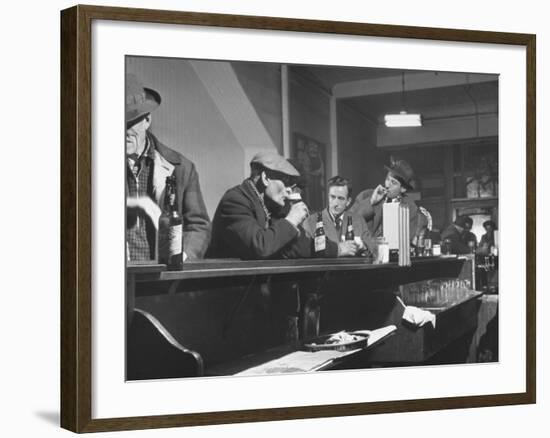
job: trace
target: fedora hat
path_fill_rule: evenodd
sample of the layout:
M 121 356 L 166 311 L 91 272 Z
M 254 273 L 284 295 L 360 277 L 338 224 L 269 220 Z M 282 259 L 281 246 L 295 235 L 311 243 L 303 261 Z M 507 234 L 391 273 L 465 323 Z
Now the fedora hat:
M 152 89 L 144 87 L 140 82 L 135 75 L 131 74 L 126 75 L 125 93 L 126 97 L 125 104 L 126 123 L 129 124 L 156 109 L 161 104 L 161 98 L 158 92 Z
M 414 177 L 414 173 L 409 163 L 404 160 L 398 160 L 394 161 L 393 158 L 390 166 L 384 166 L 386 170 L 388 170 L 392 176 L 398 180 L 404 187 L 410 190 L 414 190 L 415 186 Z
M 453 223 L 458 226 L 463 227 L 461 228 L 466 228 L 466 225 L 472 226 L 473 224 L 473 220 L 468 216 L 457 216 Z
M 488 220 L 484 222 L 483 223 L 482 225 L 485 229 L 488 226 L 490 226 L 494 229 L 492 230 L 497 230 L 497 226 L 495 222 L 492 220 Z

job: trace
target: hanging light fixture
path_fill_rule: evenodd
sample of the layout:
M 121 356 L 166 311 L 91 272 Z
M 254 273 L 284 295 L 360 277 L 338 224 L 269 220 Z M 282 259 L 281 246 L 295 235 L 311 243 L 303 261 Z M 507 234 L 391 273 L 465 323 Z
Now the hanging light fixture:
M 397 114 L 386 114 L 384 117 L 385 127 L 413 127 L 422 126 L 422 118 L 420 114 L 409 114 L 404 109 Z M 402 76 L 402 108 L 405 108 L 405 74 L 403 71 Z

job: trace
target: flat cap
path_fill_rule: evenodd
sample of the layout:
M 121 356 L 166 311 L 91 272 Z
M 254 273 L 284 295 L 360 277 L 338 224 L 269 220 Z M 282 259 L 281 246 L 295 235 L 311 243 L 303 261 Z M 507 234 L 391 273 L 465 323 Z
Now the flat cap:
M 292 164 L 283 157 L 274 151 L 263 151 L 256 154 L 252 159 L 250 163 L 251 165 L 256 164 L 261 165 L 266 168 L 289 176 L 296 177 L 300 176 L 299 172 L 296 169 Z

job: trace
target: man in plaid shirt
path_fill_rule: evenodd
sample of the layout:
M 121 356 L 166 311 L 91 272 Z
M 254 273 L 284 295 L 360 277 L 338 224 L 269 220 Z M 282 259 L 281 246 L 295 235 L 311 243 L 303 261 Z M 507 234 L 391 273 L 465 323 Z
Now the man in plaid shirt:
M 201 192 L 197 173 L 194 164 L 182 155 L 162 144 L 149 130 L 151 123 L 151 112 L 160 105 L 161 97 L 155 90 L 143 87 L 134 75 L 126 75 L 126 146 L 127 168 L 126 176 L 127 194 L 127 224 L 126 228 L 127 256 L 129 261 L 156 260 L 156 237 L 159 217 L 163 203 L 166 177 L 175 175 L 176 183 L 176 205 L 183 219 L 184 259 L 197 259 L 203 257 L 210 240 L 211 226 Z

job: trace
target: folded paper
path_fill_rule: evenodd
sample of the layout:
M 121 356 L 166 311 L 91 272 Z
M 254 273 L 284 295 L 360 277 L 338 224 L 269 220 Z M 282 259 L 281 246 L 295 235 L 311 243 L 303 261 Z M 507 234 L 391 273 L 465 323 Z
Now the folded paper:
M 411 306 L 406 306 L 403 314 L 402 319 L 403 319 L 416 326 L 421 327 L 427 323 L 431 323 L 434 329 L 436 325 L 436 315 L 431 312 L 417 307 Z

